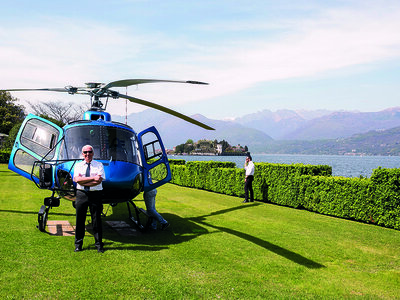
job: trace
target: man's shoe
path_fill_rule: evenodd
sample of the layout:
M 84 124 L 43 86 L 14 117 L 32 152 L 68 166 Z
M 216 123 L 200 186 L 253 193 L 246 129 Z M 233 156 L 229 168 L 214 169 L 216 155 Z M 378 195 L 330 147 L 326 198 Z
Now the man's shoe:
M 98 248 L 98 251 L 96 252 L 100 253 L 104 253 L 105 249 L 104 251 L 104 248 Z
M 80 252 L 84 250 L 80 247 L 76 247 L 74 251 L 75 252 Z
M 161 230 L 164 230 L 170 226 L 170 225 L 168 222 L 161 225 Z
M 250 201 L 245 200 L 241 203 L 248 203 Z

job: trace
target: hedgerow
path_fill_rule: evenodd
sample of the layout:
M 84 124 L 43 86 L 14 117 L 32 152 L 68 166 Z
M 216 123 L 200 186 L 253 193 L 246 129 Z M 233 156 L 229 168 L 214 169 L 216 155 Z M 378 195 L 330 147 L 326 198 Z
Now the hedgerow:
M 333 177 L 331 166 L 321 165 L 255 163 L 255 179 L 253 184 L 255 199 L 261 201 L 297 208 L 303 208 L 307 210 L 319 213 L 368 223 L 372 223 L 391 228 L 400 229 L 400 169 L 376 169 L 370 178 L 355 178 Z M 176 161 L 171 160 L 172 183 L 183 186 L 211 191 L 239 197 L 244 197 L 244 170 L 236 168 L 235 163 L 210 161 L 204 162 L 185 162 L 181 160 Z

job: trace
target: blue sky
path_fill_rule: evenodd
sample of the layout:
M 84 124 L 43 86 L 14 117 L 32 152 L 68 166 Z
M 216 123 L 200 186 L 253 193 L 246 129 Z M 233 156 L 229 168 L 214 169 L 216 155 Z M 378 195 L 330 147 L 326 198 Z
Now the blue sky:
M 396 106 L 400 104 L 400 1 L 328 1 L 274 1 L 264 0 L 242 1 L 167 1 L 124 0 L 114 1 L 15 1 L 2 4 L 2 16 L 0 20 L 0 89 L 58 87 L 69 85 L 81 86 L 88 81 L 106 82 L 130 78 L 147 78 L 181 80 L 196 80 L 209 82 L 208 87 L 177 84 L 149 84 L 128 88 L 128 94 L 166 106 L 188 115 L 200 113 L 210 118 L 220 119 L 236 117 L 266 109 L 306 109 L 377 111 Z M 86 97 L 41 93 L 13 93 L 21 102 L 56 101 L 87 103 Z M 125 100 L 109 102 L 108 110 L 114 114 L 125 115 Z M 146 108 L 128 103 L 128 113 L 140 111 Z

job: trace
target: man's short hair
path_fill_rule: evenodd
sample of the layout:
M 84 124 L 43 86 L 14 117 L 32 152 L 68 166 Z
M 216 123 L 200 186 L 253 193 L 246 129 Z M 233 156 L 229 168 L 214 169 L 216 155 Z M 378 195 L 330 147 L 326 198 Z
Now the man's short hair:
M 81 151 L 83 154 L 83 149 L 86 147 L 90 147 L 92 150 L 94 154 L 94 150 L 92 146 L 90 145 L 86 145 L 84 146 L 83 146 Z

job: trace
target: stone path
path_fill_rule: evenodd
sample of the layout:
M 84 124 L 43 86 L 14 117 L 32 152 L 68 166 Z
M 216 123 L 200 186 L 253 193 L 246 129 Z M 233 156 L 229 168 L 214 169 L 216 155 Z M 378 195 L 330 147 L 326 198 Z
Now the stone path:
M 75 227 L 70 224 L 69 221 L 53 220 L 55 221 L 47 221 L 47 230 L 50 235 L 61 236 L 75 236 Z M 123 221 L 106 221 L 105 223 L 114 230 L 122 236 L 136 236 L 141 235 L 139 231 L 133 228 L 127 223 Z M 87 225 L 86 228 L 91 228 L 91 225 Z
M 58 221 L 54 220 L 56 221 L 48 221 L 47 224 L 47 228 L 48 232 L 52 235 L 61 236 L 74 236 L 75 234 L 75 228 L 68 222 L 70 221 Z

